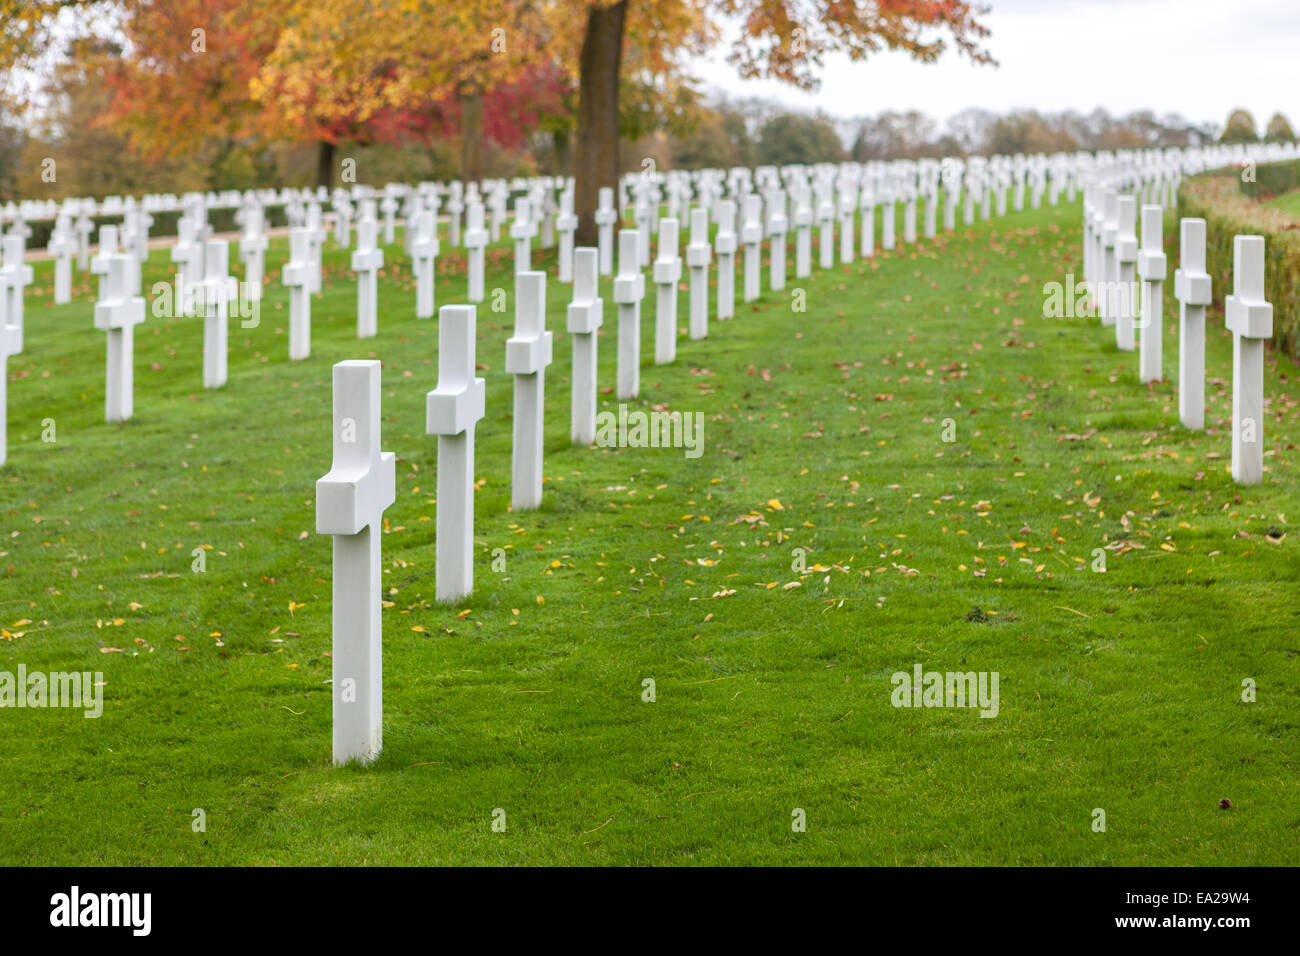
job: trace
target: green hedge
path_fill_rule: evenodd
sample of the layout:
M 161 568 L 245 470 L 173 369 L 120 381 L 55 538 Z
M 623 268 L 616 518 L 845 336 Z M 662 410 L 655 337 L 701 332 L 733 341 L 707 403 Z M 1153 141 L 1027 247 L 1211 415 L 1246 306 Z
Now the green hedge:
M 1255 182 L 1241 181 L 1240 186 L 1241 192 L 1253 200 L 1267 199 L 1290 191 L 1300 186 L 1300 159 L 1259 165 L 1255 169 Z
M 1300 362 L 1300 221 L 1281 210 L 1252 200 L 1239 187 L 1240 169 L 1215 170 L 1185 180 L 1178 192 L 1178 219 L 1189 217 L 1205 219 L 1207 227 L 1206 270 L 1212 276 L 1214 300 L 1221 308 L 1224 297 L 1232 291 L 1233 242 L 1236 235 L 1262 235 L 1266 239 L 1265 290 L 1267 300 L 1273 305 L 1275 346 Z M 1177 259 L 1177 231 L 1171 249 L 1171 270 Z M 1300 163 L 1270 164 L 1270 166 L 1300 167 Z M 1260 165 L 1258 172 L 1269 168 Z
M 182 214 L 181 210 L 152 212 L 153 222 L 149 230 L 149 238 L 175 236 L 178 229 L 177 224 Z M 54 226 L 54 220 L 36 220 L 26 223 L 31 231 L 26 248 L 44 250 L 49 243 Z M 237 232 L 238 228 L 234 218 L 236 210 L 232 208 L 209 209 L 208 222 L 215 233 Z M 275 228 L 287 226 L 287 214 L 284 205 L 268 205 L 263 207 L 266 228 Z M 92 244 L 97 241 L 100 227 L 104 225 L 122 224 L 124 216 L 119 215 L 98 215 L 91 217 L 94 227 L 91 239 Z

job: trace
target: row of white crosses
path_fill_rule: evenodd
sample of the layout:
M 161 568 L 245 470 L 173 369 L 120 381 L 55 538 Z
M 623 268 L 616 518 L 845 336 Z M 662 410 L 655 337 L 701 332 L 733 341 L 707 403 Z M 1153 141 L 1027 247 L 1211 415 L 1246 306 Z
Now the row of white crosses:
M 1153 203 L 1141 206 L 1141 247 L 1134 233 L 1136 197 L 1119 193 L 1120 185 L 1098 182 L 1085 185 L 1084 222 L 1084 272 L 1104 323 L 1115 325 L 1118 348 L 1132 351 L 1137 328 L 1140 382 L 1159 382 L 1162 378 L 1162 291 L 1168 268 L 1162 248 L 1163 208 Z M 1225 325 L 1233 335 L 1231 475 L 1240 485 L 1259 484 L 1263 477 L 1264 344 L 1273 334 L 1272 305 L 1265 300 L 1265 242 L 1262 236 L 1234 236 L 1233 293 L 1225 298 Z M 1206 222 L 1201 218 L 1183 218 L 1180 223 L 1180 266 L 1174 275 L 1174 293 L 1179 305 L 1179 414 L 1182 425 L 1190 430 L 1204 429 L 1205 341 L 1205 310 L 1212 300 L 1211 278 L 1206 271 Z M 1135 271 L 1141 284 L 1140 317 L 1136 324 L 1131 293 Z

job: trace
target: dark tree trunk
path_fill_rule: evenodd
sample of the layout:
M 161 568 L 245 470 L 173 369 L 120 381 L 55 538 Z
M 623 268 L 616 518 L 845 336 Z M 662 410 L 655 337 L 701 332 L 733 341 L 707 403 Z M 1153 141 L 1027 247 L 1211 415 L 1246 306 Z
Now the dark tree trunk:
M 333 185 L 334 163 L 336 144 L 323 140 L 319 143 L 317 177 L 317 185 L 332 189 Z
M 483 95 L 481 91 L 461 93 L 462 117 L 461 129 L 462 161 L 461 177 L 466 183 L 482 181 L 483 176 Z
M 577 160 L 575 164 L 575 211 L 579 218 L 576 239 L 577 244 L 591 246 L 597 244 L 597 229 L 594 219 L 600 187 L 616 187 L 619 173 L 618 152 L 618 96 L 622 45 L 627 0 L 622 0 L 610 7 L 590 7 L 580 57 L 579 98 L 577 116 Z
M 552 133 L 553 145 L 556 167 L 556 174 L 562 177 L 567 177 L 572 174 L 572 167 L 571 156 L 572 152 L 571 143 L 572 137 L 569 129 L 557 130 Z

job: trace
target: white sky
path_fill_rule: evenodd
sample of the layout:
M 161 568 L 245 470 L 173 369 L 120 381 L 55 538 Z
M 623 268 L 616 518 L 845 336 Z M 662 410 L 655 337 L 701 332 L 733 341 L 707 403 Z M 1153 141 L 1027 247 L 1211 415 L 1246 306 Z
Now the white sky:
M 1250 109 L 1260 128 L 1279 109 L 1295 125 L 1300 123 L 1300 0 L 984 0 L 993 10 L 981 20 L 993 31 L 985 44 L 1001 66 L 974 66 L 950 49 L 936 64 L 915 64 L 904 54 L 887 52 L 856 65 L 841 55 L 825 60 L 821 88 L 811 95 L 775 81 L 742 81 L 725 59 L 730 36 L 696 66 L 705 89 L 717 89 L 735 97 L 759 96 L 791 106 L 844 118 L 915 109 L 941 121 L 970 106 L 1001 113 L 1020 107 L 1052 113 L 1068 109 L 1086 113 L 1100 106 L 1115 116 L 1146 108 L 1160 115 L 1176 111 L 1192 121 L 1222 125 L 1232 108 Z

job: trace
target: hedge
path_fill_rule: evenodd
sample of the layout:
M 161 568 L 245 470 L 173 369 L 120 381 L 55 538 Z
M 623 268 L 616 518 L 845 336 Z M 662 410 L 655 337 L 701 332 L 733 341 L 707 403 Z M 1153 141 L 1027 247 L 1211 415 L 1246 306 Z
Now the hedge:
M 1178 219 L 1189 217 L 1205 219 L 1207 226 L 1206 269 L 1213 281 L 1214 301 L 1221 307 L 1225 296 L 1232 291 L 1233 241 L 1237 235 L 1262 235 L 1265 239 L 1265 293 L 1274 313 L 1274 345 L 1295 360 L 1300 361 L 1300 221 L 1281 210 L 1252 200 L 1239 188 L 1240 169 L 1230 168 L 1187 178 L 1181 185 L 1178 195 Z M 1260 175 L 1272 167 L 1292 167 L 1292 176 L 1300 171 L 1300 161 L 1257 166 Z M 1176 229 L 1170 251 L 1171 271 L 1178 258 L 1177 250 L 1178 238 Z M 1267 182 L 1280 182 L 1287 175 L 1269 171 Z
M 175 236 L 178 230 L 177 224 L 184 211 L 178 210 L 152 212 L 153 223 L 149 229 L 149 238 Z M 27 241 L 27 249 L 45 250 L 49 242 L 56 222 L 52 219 L 28 221 L 27 226 L 32 231 Z M 215 233 L 226 233 L 239 231 L 234 218 L 236 208 L 213 208 L 208 211 L 208 222 Z M 268 205 L 263 207 L 265 228 L 282 227 L 288 224 L 284 205 Z M 97 243 L 100 227 L 104 225 L 121 225 L 124 218 L 122 214 L 110 215 L 97 215 L 91 217 L 94 229 L 91 235 L 91 244 Z
M 1253 200 L 1267 199 L 1290 191 L 1300 186 L 1300 160 L 1287 161 L 1260 165 L 1255 168 L 1254 181 L 1248 182 L 1243 180 L 1240 185 L 1241 192 Z

